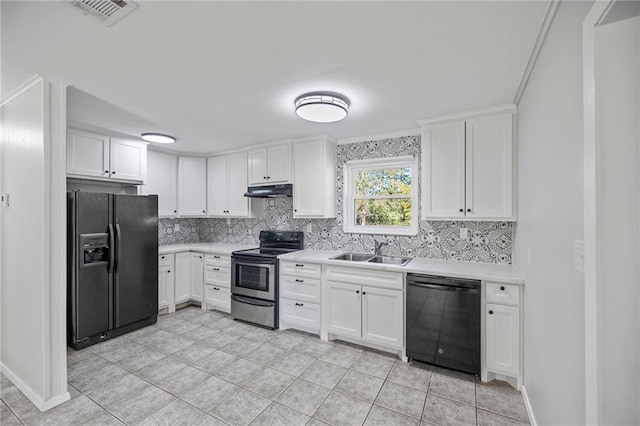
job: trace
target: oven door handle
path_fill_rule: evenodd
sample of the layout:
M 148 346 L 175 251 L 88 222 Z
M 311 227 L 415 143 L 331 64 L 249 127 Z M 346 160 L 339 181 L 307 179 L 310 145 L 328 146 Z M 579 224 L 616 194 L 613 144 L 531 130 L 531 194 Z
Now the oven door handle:
M 236 301 L 241 303 L 248 304 L 261 307 L 271 307 L 275 306 L 275 302 L 264 301 L 245 297 L 240 296 L 236 295 L 232 295 L 231 298 Z
M 253 263 L 252 262 L 240 261 L 234 260 L 233 263 L 234 265 L 247 266 L 254 266 L 265 267 L 271 269 L 275 268 L 275 264 L 271 263 L 267 263 L 263 260 Z

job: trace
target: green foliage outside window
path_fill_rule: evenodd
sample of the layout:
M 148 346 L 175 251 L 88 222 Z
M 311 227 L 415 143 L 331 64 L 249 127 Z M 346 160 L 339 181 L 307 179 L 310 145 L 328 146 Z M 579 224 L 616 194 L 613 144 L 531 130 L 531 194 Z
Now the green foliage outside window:
M 410 227 L 412 214 L 411 195 L 411 167 L 402 168 L 366 170 L 358 171 L 356 175 L 355 216 L 356 225 L 381 226 L 397 226 Z

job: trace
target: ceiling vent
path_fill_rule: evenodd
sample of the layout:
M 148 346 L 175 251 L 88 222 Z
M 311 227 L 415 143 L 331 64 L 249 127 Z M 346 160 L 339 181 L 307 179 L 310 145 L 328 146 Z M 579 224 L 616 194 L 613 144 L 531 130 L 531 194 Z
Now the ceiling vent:
M 137 8 L 138 6 L 135 2 L 131 1 L 115 0 L 75 0 L 71 1 L 63 1 L 75 9 L 86 15 L 91 16 L 106 26 L 110 26 Z

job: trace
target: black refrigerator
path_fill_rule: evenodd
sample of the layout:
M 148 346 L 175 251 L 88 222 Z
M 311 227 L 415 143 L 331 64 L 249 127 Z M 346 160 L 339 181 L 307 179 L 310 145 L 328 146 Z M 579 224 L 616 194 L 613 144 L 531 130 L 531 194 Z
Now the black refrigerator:
M 67 240 L 68 270 L 67 313 L 68 345 L 77 350 L 143 327 L 156 322 L 158 310 L 158 200 L 156 195 L 142 196 L 73 191 L 68 194 L 67 214 L 68 218 Z

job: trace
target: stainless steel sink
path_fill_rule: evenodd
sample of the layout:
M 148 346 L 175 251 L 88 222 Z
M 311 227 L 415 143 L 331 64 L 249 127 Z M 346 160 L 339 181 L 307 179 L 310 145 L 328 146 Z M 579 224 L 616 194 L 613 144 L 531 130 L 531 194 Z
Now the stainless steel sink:
M 369 254 L 347 253 L 342 253 L 342 254 L 332 257 L 331 259 L 337 260 L 354 261 L 359 262 L 366 261 L 372 258 L 375 255 Z
M 413 258 L 408 257 L 382 256 L 376 256 L 367 260 L 367 262 L 374 263 L 387 264 L 394 265 L 403 266 L 410 262 Z

